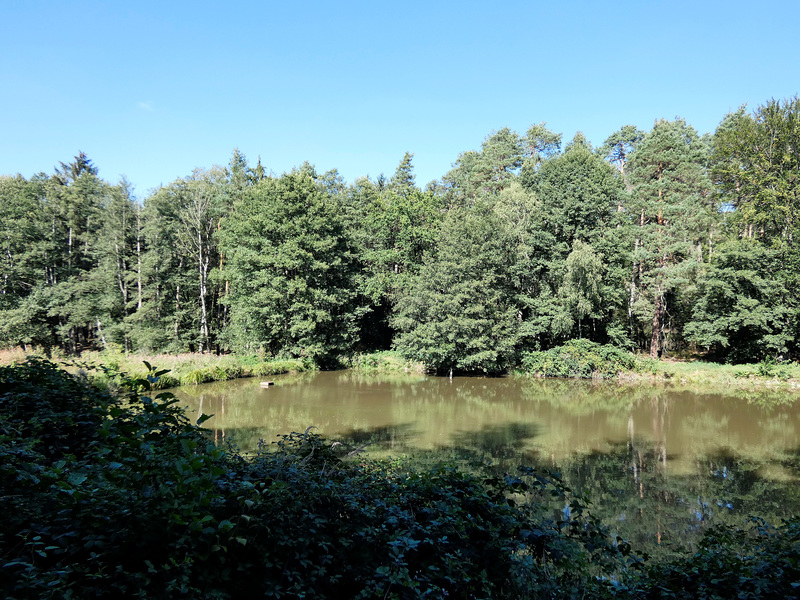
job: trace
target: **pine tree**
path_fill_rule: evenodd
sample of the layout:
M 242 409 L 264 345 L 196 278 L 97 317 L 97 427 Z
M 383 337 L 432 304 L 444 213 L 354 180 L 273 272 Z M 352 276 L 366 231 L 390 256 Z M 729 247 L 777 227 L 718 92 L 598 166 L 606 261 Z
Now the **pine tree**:
M 682 120 L 670 121 L 660 120 L 644 138 L 630 158 L 630 180 L 633 190 L 629 214 L 636 223 L 635 234 L 636 238 L 633 258 L 637 266 L 631 285 L 633 300 L 632 313 L 639 317 L 641 329 L 650 331 L 649 349 L 651 357 L 656 358 L 662 355 L 665 329 L 671 308 L 677 307 L 676 294 L 690 279 L 692 265 L 703 260 L 703 244 L 707 242 L 709 224 L 714 217 L 708 197 L 710 186 L 705 167 L 708 149 L 695 130 Z
M 410 193 L 416 189 L 415 178 L 412 162 L 413 154 L 407 151 L 389 182 L 389 189 L 399 195 L 404 196 Z

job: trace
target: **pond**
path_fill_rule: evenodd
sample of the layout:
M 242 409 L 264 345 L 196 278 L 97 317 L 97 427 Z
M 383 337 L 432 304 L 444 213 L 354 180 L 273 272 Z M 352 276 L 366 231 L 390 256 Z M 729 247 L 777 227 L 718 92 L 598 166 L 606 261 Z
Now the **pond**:
M 796 485 L 800 469 L 800 402 L 793 402 L 796 394 L 760 388 L 718 390 L 685 388 L 679 385 L 602 383 L 567 380 L 533 380 L 522 378 L 441 378 L 425 376 L 373 376 L 341 371 L 275 377 L 273 386 L 262 388 L 258 380 L 247 379 L 182 388 L 175 392 L 191 415 L 214 414 L 206 423 L 217 442 L 233 441 L 245 451 L 254 450 L 260 441 L 273 442 L 282 434 L 305 431 L 311 425 L 324 437 L 365 445 L 372 456 L 418 456 L 430 461 L 452 461 L 458 456 L 495 463 L 511 471 L 520 463 L 559 471 L 567 484 L 592 502 L 592 510 L 625 538 L 652 552 L 689 542 L 713 523 L 739 523 L 754 514 L 776 523 L 798 512 L 800 497 Z

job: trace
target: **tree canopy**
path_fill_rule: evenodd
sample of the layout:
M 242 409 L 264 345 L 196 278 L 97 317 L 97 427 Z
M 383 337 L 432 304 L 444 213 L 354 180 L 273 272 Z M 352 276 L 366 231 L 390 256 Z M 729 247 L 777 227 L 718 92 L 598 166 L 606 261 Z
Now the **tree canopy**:
M 140 199 L 132 196 L 130 182 L 108 183 L 85 152 L 59 164 L 50 175 L 0 177 L 0 344 L 76 353 L 88 348 L 115 348 L 126 351 L 258 352 L 302 358 L 333 366 L 346 354 L 394 347 L 436 371 L 499 372 L 514 366 L 525 352 L 542 351 L 578 338 L 660 355 L 692 352 L 734 361 L 797 356 L 800 304 L 792 292 L 800 285 L 799 159 L 800 101 L 797 97 L 727 114 L 712 135 L 701 135 L 682 119 L 656 121 L 648 132 L 625 124 L 595 149 L 580 132 L 567 144 L 542 121 L 521 134 L 507 127 L 491 132 L 476 149 L 463 151 L 446 174 L 423 190 L 417 186 L 412 152 L 404 152 L 392 177 L 361 178 L 348 185 L 335 170 L 320 174 L 307 162 L 290 173 L 275 176 L 234 149 L 228 165 L 195 170 Z

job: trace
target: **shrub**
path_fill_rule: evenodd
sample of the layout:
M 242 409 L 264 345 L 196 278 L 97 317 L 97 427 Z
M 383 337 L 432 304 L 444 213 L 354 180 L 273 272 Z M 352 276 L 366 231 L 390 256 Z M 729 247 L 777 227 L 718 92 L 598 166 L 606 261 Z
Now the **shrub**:
M 0 510 L 0 589 L 7 598 L 132 597 L 159 598 L 229 598 L 262 597 L 372 598 L 578 596 L 605 585 L 590 575 L 608 573 L 627 557 L 626 547 L 615 543 L 558 480 L 530 471 L 511 477 L 467 475 L 451 467 L 416 472 L 377 462 L 357 463 L 343 458 L 337 447 L 310 433 L 288 435 L 272 450 L 265 448 L 252 458 L 213 446 L 199 427 L 190 424 L 169 393 L 152 398 L 131 390 L 148 390 L 162 372 L 126 382 L 127 394 L 117 398 L 43 362 L 31 361 L 19 367 L 0 368 Z M 550 496 L 574 505 L 572 517 L 550 512 Z
M 212 445 L 200 427 L 190 423 L 171 395 L 144 396 L 162 374 L 151 369 L 147 378 L 123 381 L 127 392 L 117 397 L 43 361 L 33 360 L 16 367 L 0 367 L 0 511 L 0 591 L 6 599 L 139 597 L 144 598 L 520 598 L 795 598 L 800 577 L 800 521 L 795 519 L 775 529 L 758 520 L 752 530 L 718 527 L 707 532 L 698 551 L 641 569 L 627 542 L 614 538 L 555 475 L 524 468 L 514 476 L 481 471 L 470 475 L 450 466 L 416 470 L 395 462 L 351 461 L 342 448 L 308 432 L 290 435 L 250 457 Z
M 702 600 L 737 598 L 760 599 L 785 598 L 798 598 L 800 586 L 800 521 L 796 518 L 776 528 L 754 518 L 754 526 L 750 530 L 719 525 L 706 532 L 697 552 L 664 563 L 652 565 L 631 590 L 631 596 L 636 598 Z
M 633 354 L 610 345 L 602 345 L 583 339 L 569 341 L 562 346 L 545 351 L 528 352 L 522 356 L 522 368 L 524 372 L 534 376 L 549 377 L 601 378 L 606 379 L 615 377 L 621 371 L 637 370 L 638 366 L 636 358 Z

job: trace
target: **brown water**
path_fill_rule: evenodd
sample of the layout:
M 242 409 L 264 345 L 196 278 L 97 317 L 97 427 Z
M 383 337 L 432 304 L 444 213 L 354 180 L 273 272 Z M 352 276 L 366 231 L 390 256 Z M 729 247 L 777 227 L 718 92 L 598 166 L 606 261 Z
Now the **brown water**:
M 574 381 L 507 378 L 441 378 L 421 376 L 369 377 L 345 371 L 273 378 L 275 385 L 264 389 L 256 378 L 181 388 L 176 393 L 192 415 L 212 414 L 205 426 L 213 430 L 218 441 L 233 439 L 245 450 L 253 449 L 258 440 L 273 441 L 278 435 L 313 427 L 327 438 L 354 436 L 362 440 L 370 434 L 383 440 L 384 449 L 435 449 L 478 444 L 491 433 L 510 432 L 519 455 L 546 457 L 555 462 L 577 455 L 609 451 L 624 443 L 653 448 L 669 468 L 679 472 L 691 469 L 698 458 L 723 452 L 774 463 L 777 476 L 792 476 L 778 466 L 800 449 L 800 403 L 789 403 L 793 396 L 776 392 L 692 391 L 671 386 L 645 384 L 627 385 Z
M 369 443 L 368 450 L 375 456 L 423 455 L 434 460 L 453 460 L 454 455 L 488 459 L 509 469 L 520 463 L 561 470 L 568 485 L 593 500 L 593 510 L 623 536 L 651 552 L 693 539 L 712 523 L 740 523 L 747 515 L 756 514 L 774 522 L 800 512 L 800 402 L 793 402 L 797 394 L 760 389 L 736 390 L 690 389 L 672 385 L 599 383 L 565 380 L 531 380 L 520 378 L 441 378 L 421 376 L 366 376 L 346 371 L 275 377 L 273 387 L 261 388 L 259 380 L 249 379 L 181 388 L 176 393 L 192 416 L 215 415 L 205 423 L 218 442 L 233 441 L 246 452 L 255 449 L 261 439 L 269 443 L 282 434 L 304 431 L 312 425 L 327 439 L 343 439 L 357 445 Z
M 800 449 L 800 403 L 790 403 L 794 396 L 777 392 L 691 391 L 668 385 L 602 383 L 514 378 L 444 378 L 421 376 L 367 376 L 345 371 L 274 377 L 275 385 L 264 389 L 256 378 L 180 388 L 176 394 L 192 415 L 213 414 L 205 426 L 213 430 L 218 439 L 236 439 L 244 449 L 252 449 L 260 438 L 270 442 L 280 435 L 314 426 L 325 437 L 393 435 L 396 447 L 432 449 L 455 446 L 485 436 L 488 431 L 515 430 L 519 453 L 547 456 L 556 461 L 581 453 L 603 452 L 622 443 L 635 442 L 653 446 L 669 457 L 669 467 L 681 470 L 696 457 L 729 450 L 743 457 L 780 460 Z

